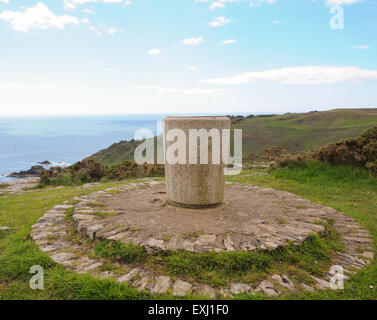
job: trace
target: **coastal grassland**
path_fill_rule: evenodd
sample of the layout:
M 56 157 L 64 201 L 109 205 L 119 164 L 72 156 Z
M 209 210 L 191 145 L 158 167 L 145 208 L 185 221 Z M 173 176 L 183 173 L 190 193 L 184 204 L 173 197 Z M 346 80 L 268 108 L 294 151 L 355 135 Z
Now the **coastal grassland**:
M 58 189 L 51 187 L 47 187 L 32 193 L 28 193 L 17 196 L 7 196 L 0 198 L 0 225 L 10 226 L 11 230 L 0 233 L 0 299 L 129 299 L 174 298 L 170 295 L 154 296 L 143 292 L 139 292 L 125 285 L 112 280 L 103 280 L 70 272 L 52 262 L 50 258 L 39 250 L 28 237 L 31 227 L 36 220 L 52 207 L 65 201 L 71 201 L 73 197 L 125 183 L 126 182 L 108 183 L 87 189 L 69 186 Z M 311 162 L 270 171 L 258 169 L 248 170 L 235 177 L 228 177 L 229 181 L 275 188 L 288 191 L 315 202 L 330 206 L 351 216 L 371 232 L 375 246 L 377 242 L 377 181 L 365 169 L 349 166 L 332 166 L 315 162 Z M 258 277 L 277 268 L 276 261 L 283 261 L 282 265 L 287 273 L 291 272 L 298 276 L 301 269 L 313 272 L 321 272 L 321 266 L 327 264 L 326 255 L 338 245 L 336 232 L 331 239 L 312 238 L 300 249 L 292 248 L 288 254 L 283 251 L 263 256 L 258 253 L 244 254 L 236 257 L 235 253 L 216 255 L 210 253 L 193 256 L 186 252 L 176 252 L 164 257 L 147 258 L 139 248 L 131 247 L 124 249 L 119 247 L 107 248 L 111 243 L 97 243 L 97 254 L 111 260 L 140 262 L 147 261 L 150 265 L 159 263 L 159 270 L 178 276 L 184 275 L 189 278 L 199 278 L 209 283 L 219 284 L 227 279 L 241 278 L 250 266 L 252 270 L 246 275 L 251 282 L 253 276 Z M 345 289 L 337 291 L 327 290 L 314 293 L 298 293 L 294 295 L 280 297 L 276 299 L 377 299 L 377 265 L 375 261 L 345 282 Z M 29 267 L 36 264 L 45 267 L 45 290 L 29 290 Z M 261 295 L 241 295 L 234 298 L 249 299 L 267 298 Z M 160 259 L 158 261 L 144 259 Z M 105 265 L 111 267 L 111 262 Z
M 263 116 L 245 117 L 234 119 L 232 128 L 243 129 L 243 154 L 258 153 L 264 149 L 279 146 L 284 148 L 290 152 L 304 151 L 308 151 L 345 138 L 355 138 L 368 129 L 376 125 L 377 121 L 377 109 L 338 109 L 329 111 L 302 113 L 290 113 L 282 115 Z M 135 148 L 140 143 L 133 140 L 131 141 L 122 141 L 114 144 L 92 155 L 107 165 L 115 165 L 120 163 L 125 160 L 132 160 Z
M 243 153 L 260 152 L 265 148 L 269 148 L 277 146 L 283 147 L 290 152 L 304 151 L 308 151 L 327 144 L 333 142 L 346 138 L 351 138 L 356 137 L 366 130 L 374 126 L 377 122 L 377 109 L 338 109 L 329 111 L 302 113 L 295 113 L 265 117 L 256 117 L 243 119 L 234 125 L 234 128 L 243 129 Z

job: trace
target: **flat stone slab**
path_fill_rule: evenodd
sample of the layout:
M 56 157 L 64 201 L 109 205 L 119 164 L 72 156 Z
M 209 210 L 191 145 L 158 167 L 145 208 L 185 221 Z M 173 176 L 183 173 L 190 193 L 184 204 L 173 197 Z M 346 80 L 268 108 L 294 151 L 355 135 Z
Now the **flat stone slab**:
M 36 177 L 27 177 L 29 178 L 14 179 L 16 180 L 5 182 L 8 186 L 4 188 L 0 189 L 0 196 L 11 195 L 18 195 L 29 192 L 35 192 L 38 190 L 32 190 L 32 188 L 36 187 L 39 182 L 40 178 Z
M 326 222 L 326 212 L 320 207 L 286 192 L 257 187 L 227 186 L 225 190 L 225 200 L 223 205 L 215 208 L 199 209 L 191 209 L 172 206 L 167 201 L 164 183 L 159 183 L 147 188 L 137 188 L 127 191 L 122 191 L 109 197 L 100 197 L 95 200 L 101 211 L 116 213 L 104 218 L 94 217 L 88 218 L 81 209 L 73 217 L 77 224 L 78 230 L 92 239 L 106 239 L 142 245 L 155 250 L 170 250 L 183 249 L 195 252 L 244 250 L 242 251 L 265 250 L 272 250 L 282 246 L 286 246 L 288 242 L 299 244 L 307 239 L 310 234 L 314 233 L 325 234 L 325 227 L 317 223 L 321 221 Z M 85 212 L 90 215 L 88 208 Z

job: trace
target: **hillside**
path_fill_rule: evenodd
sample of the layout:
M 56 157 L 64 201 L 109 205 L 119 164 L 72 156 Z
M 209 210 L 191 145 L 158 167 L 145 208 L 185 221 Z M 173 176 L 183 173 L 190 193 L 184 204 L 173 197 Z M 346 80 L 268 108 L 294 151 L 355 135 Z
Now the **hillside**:
M 243 129 L 243 153 L 259 152 L 266 148 L 280 146 L 291 152 L 311 150 L 329 143 L 337 141 L 346 138 L 351 138 L 359 136 L 365 130 L 377 124 L 377 109 L 338 109 L 330 111 L 301 113 L 289 113 L 282 115 L 264 116 L 232 117 L 232 127 L 235 128 Z M 135 148 L 139 143 L 135 141 L 122 141 L 112 145 L 108 148 L 100 151 L 93 155 L 106 164 L 110 165 L 119 163 L 124 160 L 129 160 L 133 158 L 133 153 Z

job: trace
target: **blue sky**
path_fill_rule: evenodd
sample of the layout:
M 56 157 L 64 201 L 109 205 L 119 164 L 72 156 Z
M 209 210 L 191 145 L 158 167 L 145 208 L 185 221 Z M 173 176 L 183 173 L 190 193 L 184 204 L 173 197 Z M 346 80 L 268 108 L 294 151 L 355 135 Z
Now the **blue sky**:
M 22 115 L 97 114 L 141 113 L 175 113 L 291 112 L 359 107 L 377 107 L 377 0 L 152 0 L 48 0 L 34 1 L 0 0 L 0 116 Z M 343 28 L 339 28 L 340 18 L 343 10 Z

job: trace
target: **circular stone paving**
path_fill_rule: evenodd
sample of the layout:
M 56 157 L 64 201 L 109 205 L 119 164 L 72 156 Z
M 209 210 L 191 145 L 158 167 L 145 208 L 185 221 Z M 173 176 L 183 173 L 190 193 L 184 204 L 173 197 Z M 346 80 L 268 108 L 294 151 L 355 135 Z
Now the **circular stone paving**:
M 108 271 L 101 271 L 102 262 L 89 257 L 90 249 L 73 241 L 76 232 L 93 240 L 111 240 L 142 245 L 151 253 L 154 251 L 184 249 L 192 252 L 273 250 L 293 242 L 298 245 L 314 233 L 324 236 L 327 229 L 319 223 L 331 220 L 335 229 L 341 233 L 345 252 L 335 252 L 332 257 L 332 263 L 342 266 L 348 275 L 372 261 L 374 248 L 370 246 L 370 234 L 351 218 L 331 208 L 310 202 L 290 193 L 251 185 L 226 184 L 224 204 L 217 208 L 199 209 L 180 208 L 170 205 L 166 200 L 165 183 L 148 178 L 119 187 L 107 189 L 74 199 L 73 205 L 66 203 L 55 207 L 38 220 L 32 229 L 31 236 L 41 250 L 49 254 L 53 260 L 80 273 L 90 273 L 102 277 L 114 277 L 121 282 L 126 282 L 139 289 L 157 293 L 162 293 L 171 290 L 174 295 L 181 296 L 190 293 L 203 294 L 211 298 L 224 297 L 247 292 L 262 292 L 270 296 L 298 290 L 314 290 L 314 288 L 301 283 L 298 288 L 286 275 L 276 274 L 264 280 L 255 288 L 245 283 L 229 283 L 227 287 L 214 289 L 205 284 L 193 283 L 157 274 L 140 266 L 123 264 L 118 266 L 123 268 L 122 276 L 115 275 Z M 316 284 L 315 289 L 329 288 L 330 273 L 323 278 L 312 277 Z M 67 219 L 67 212 L 73 219 Z
M 157 183 L 150 187 L 140 187 L 133 190 L 116 194 L 110 197 L 96 200 L 97 209 L 90 208 L 85 204 L 75 212 L 88 214 L 92 209 L 111 213 L 109 217 L 88 219 L 87 216 L 74 216 L 75 221 L 80 224 L 79 231 L 85 233 L 91 238 L 117 240 L 122 242 L 145 246 L 152 249 L 170 250 L 183 249 L 194 252 L 243 250 L 250 251 L 258 249 L 265 250 L 275 249 L 279 246 L 286 246 L 291 241 L 298 244 L 306 239 L 311 233 L 325 233 L 325 227 L 317 223 L 321 221 L 326 222 L 326 213 L 323 209 L 304 200 L 284 192 L 252 187 L 226 186 L 225 191 L 225 200 L 223 205 L 215 208 L 201 209 L 192 209 L 173 206 L 167 202 L 164 183 Z

